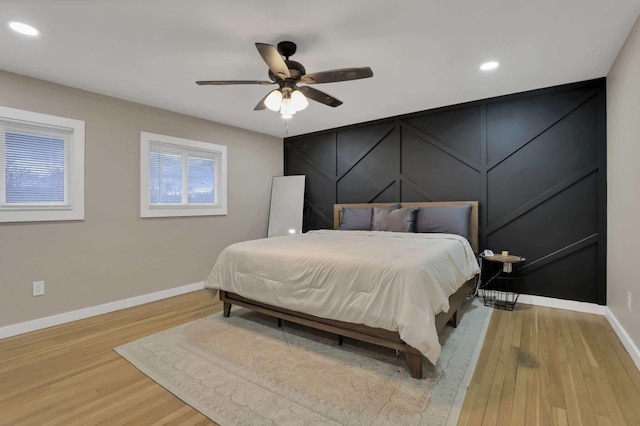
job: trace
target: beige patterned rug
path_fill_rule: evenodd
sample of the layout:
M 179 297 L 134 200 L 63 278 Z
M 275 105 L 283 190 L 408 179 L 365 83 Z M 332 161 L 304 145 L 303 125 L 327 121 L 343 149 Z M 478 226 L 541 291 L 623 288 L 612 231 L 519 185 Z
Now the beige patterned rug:
M 233 308 L 230 318 L 223 318 L 221 313 L 161 332 L 116 348 L 117 352 L 155 381 L 220 425 L 436 425 L 455 424 L 483 341 L 491 311 L 477 299 L 465 304 L 461 325 L 456 329 L 447 326 L 441 334 L 442 354 L 436 366 L 424 361 L 424 380 L 410 378 L 403 354 L 398 355 L 392 350 L 346 339 L 343 346 L 337 346 L 337 336 L 284 322 L 278 329 L 275 319 L 240 308 Z

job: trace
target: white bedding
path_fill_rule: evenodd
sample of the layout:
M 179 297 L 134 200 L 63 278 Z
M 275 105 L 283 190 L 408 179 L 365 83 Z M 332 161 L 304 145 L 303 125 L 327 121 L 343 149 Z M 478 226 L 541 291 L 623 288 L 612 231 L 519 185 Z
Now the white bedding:
M 479 271 L 478 262 L 467 240 L 457 235 L 382 232 L 370 231 L 343 231 L 321 230 L 296 235 L 248 241 L 231 245 L 221 253 L 205 284 L 205 288 L 226 290 L 260 302 L 321 317 L 397 331 L 402 339 L 425 355 L 434 364 L 441 353 L 435 325 L 435 315 L 449 310 L 448 297 Z

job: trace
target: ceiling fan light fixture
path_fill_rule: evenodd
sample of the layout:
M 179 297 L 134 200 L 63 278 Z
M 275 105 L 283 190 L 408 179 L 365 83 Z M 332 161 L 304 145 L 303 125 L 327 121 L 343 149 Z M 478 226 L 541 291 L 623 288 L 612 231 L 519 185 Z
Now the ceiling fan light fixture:
M 290 97 L 286 96 L 283 98 L 282 103 L 280 110 L 281 115 L 285 118 L 289 118 L 296 113 L 296 109 L 294 107 Z
M 265 106 L 269 109 L 273 111 L 277 111 L 281 109 L 282 102 L 283 98 L 282 92 L 280 90 L 276 89 L 269 94 L 264 101 Z
M 304 110 L 309 105 L 309 99 L 334 108 L 342 105 L 342 101 L 324 92 L 307 85 L 348 81 L 373 77 L 373 72 L 370 67 L 348 68 L 337 69 L 312 73 L 307 73 L 303 65 L 289 59 L 296 51 L 296 44 L 290 41 L 283 41 L 278 43 L 278 47 L 265 43 L 255 43 L 258 52 L 268 67 L 269 80 L 202 80 L 196 81 L 196 85 L 229 85 L 234 84 L 269 85 L 278 84 L 279 88 L 271 91 L 259 101 L 253 111 L 260 111 L 266 109 L 276 112 L 280 111 L 283 118 L 290 118 L 298 111 Z M 306 84 L 298 89 L 299 83 Z
M 298 90 L 294 90 L 291 94 L 291 96 L 290 100 L 293 107 L 296 111 L 300 111 L 305 109 L 308 105 L 309 103 L 303 93 Z

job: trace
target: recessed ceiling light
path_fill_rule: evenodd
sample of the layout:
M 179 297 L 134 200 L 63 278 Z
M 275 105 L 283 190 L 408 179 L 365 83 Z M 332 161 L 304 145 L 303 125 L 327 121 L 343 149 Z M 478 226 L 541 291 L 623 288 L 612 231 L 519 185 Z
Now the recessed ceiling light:
M 484 71 L 487 71 L 495 69 L 499 67 L 499 62 L 495 61 L 484 62 L 480 67 L 480 69 Z
M 30 25 L 20 22 L 13 21 L 9 23 L 9 27 L 13 30 L 21 34 L 31 36 L 36 36 L 40 33 L 39 32 L 36 28 Z

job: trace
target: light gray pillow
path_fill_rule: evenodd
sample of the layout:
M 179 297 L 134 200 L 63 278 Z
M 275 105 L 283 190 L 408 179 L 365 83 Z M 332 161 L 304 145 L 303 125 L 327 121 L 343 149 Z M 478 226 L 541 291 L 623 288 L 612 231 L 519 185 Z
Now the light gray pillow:
M 373 221 L 372 230 L 377 231 L 406 232 L 413 232 L 414 224 L 414 214 L 418 207 L 386 208 L 382 208 L 374 207 L 373 212 Z
M 372 228 L 372 208 L 343 208 L 341 219 L 339 226 L 339 230 L 363 230 L 370 231 Z
M 471 205 L 446 206 L 420 207 L 416 215 L 416 224 L 415 226 L 416 232 L 425 233 L 447 233 L 454 234 L 469 238 Z

